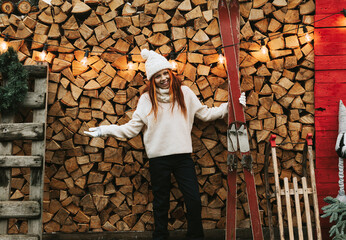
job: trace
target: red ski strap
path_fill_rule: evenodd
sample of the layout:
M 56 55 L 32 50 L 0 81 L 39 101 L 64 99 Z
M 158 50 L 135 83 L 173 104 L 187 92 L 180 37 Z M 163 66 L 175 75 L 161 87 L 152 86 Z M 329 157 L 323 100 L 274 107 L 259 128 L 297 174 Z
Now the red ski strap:
M 276 141 L 275 143 L 276 137 L 276 135 L 272 134 L 269 141 L 270 141 L 271 147 L 276 147 Z
M 313 144 L 312 137 L 312 133 L 308 133 L 306 137 L 307 144 L 308 146 L 312 146 Z

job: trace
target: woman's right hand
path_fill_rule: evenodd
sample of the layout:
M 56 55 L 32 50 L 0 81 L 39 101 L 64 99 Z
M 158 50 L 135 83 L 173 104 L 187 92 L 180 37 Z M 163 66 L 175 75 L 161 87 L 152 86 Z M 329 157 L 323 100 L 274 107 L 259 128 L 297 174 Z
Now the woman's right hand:
M 84 135 L 85 134 L 90 137 L 100 137 L 101 135 L 101 131 L 100 127 L 92 127 L 94 128 L 89 128 L 89 131 L 84 131 Z
M 246 105 L 246 97 L 245 92 L 242 92 L 240 97 L 239 98 L 239 102 L 245 109 Z

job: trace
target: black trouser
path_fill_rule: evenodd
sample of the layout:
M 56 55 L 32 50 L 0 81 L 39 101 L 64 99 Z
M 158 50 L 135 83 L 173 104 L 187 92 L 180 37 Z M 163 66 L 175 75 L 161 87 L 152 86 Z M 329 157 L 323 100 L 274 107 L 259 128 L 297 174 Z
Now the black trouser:
M 151 176 L 151 180 L 154 199 L 153 202 L 153 206 L 155 229 L 153 235 L 153 240 L 159 240 L 168 239 L 168 232 L 167 228 L 168 222 L 168 216 L 171 182 L 171 173 L 173 173 L 184 198 L 187 211 L 186 217 L 188 226 L 187 233 L 188 239 L 203 239 L 203 230 L 201 218 L 201 202 L 196 174 L 193 161 L 190 154 L 178 154 L 172 155 L 149 159 L 149 168 Z

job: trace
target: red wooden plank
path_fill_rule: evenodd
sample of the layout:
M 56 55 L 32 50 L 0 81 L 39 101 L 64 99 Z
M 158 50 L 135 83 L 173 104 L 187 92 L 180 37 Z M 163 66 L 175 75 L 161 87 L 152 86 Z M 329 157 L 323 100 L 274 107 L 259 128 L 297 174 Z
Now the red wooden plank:
M 341 70 L 345 69 L 346 61 L 346 55 L 342 56 L 338 55 L 339 56 L 319 56 L 315 58 L 315 70 Z
M 331 166 L 338 166 L 338 156 L 337 156 L 335 151 L 332 151 L 333 154 L 336 154 L 331 157 L 327 157 L 318 156 L 317 153 L 316 151 L 316 158 L 316 168 L 327 168 Z M 317 147 L 316 146 L 316 150 L 317 152 Z
M 344 8 L 346 8 L 346 2 L 343 0 L 327 0 L 329 1 L 323 0 L 316 0 L 316 14 L 330 14 L 339 12 Z
M 346 87 L 346 83 L 344 82 L 331 82 L 326 84 L 324 83 L 319 83 L 315 85 L 315 98 L 323 97 L 327 96 L 333 97 L 333 99 L 337 99 L 338 98 L 342 99 L 342 98 L 346 99 L 345 93 Z
M 316 138 L 319 137 L 318 140 L 315 145 L 316 147 L 316 155 L 318 158 L 325 157 L 330 157 L 330 159 L 338 159 L 338 157 L 335 151 L 336 135 L 332 137 L 320 136 L 316 133 Z M 338 164 L 334 165 L 330 164 L 329 168 L 336 168 Z M 319 168 L 319 166 L 316 165 L 316 168 Z M 336 130 L 335 133 L 337 133 Z
M 315 109 L 316 109 L 315 113 L 315 117 L 337 118 L 339 110 L 339 101 L 342 100 L 346 105 L 346 94 L 345 96 L 346 88 L 346 83 L 337 83 L 323 84 L 319 83 L 321 84 L 315 84 Z
M 338 182 L 339 179 L 338 174 L 338 168 L 325 168 L 323 169 L 315 169 L 316 177 L 317 180 L 318 178 L 318 183 L 333 183 Z
M 346 20 L 342 13 L 327 17 L 328 15 L 339 12 L 346 7 L 346 0 L 332 0 L 328 1 L 322 0 L 315 0 L 316 8 L 314 37 L 315 43 L 315 109 L 315 127 L 316 131 L 315 135 L 316 143 L 316 179 L 320 213 L 324 212 L 320 209 L 327 204 L 322 200 L 327 196 L 336 196 L 338 191 L 338 157 L 335 151 L 335 144 L 338 131 L 338 111 L 339 99 L 345 100 L 346 85 L 344 78 L 346 71 L 338 69 L 345 69 L 346 57 L 346 44 L 344 40 L 346 35 L 346 29 L 341 27 L 346 26 Z M 321 223 L 323 239 L 331 239 L 328 232 L 331 226 L 328 218 L 321 218 Z
M 315 72 L 315 83 L 329 83 L 327 84 L 339 82 L 340 83 L 345 83 L 346 81 L 346 80 L 344 77 L 346 74 L 346 69 L 342 70 L 331 70 L 333 71 L 327 70 L 320 70 Z M 321 56 L 316 56 L 315 58 L 315 62 L 319 57 Z M 318 85 L 315 87 L 319 87 Z
M 323 137 L 323 135 L 328 135 L 332 134 L 337 133 L 338 129 L 338 124 L 337 119 L 335 116 L 334 118 L 331 116 L 315 116 L 315 131 L 318 132 L 322 132 L 320 133 Z
M 329 158 L 329 160 L 330 162 L 330 159 L 334 159 L 335 162 L 337 158 L 338 160 L 338 157 L 335 152 L 335 148 L 334 150 L 335 145 L 336 139 L 335 139 L 332 144 L 328 144 L 327 146 L 321 145 L 323 144 L 316 144 L 317 147 L 317 145 L 321 148 L 318 150 L 316 148 L 316 154 L 318 157 L 319 159 L 320 157 L 324 160 Z M 323 163 L 323 165 L 327 165 L 327 163 Z M 335 168 L 338 165 L 334 165 Z M 319 163 L 318 166 L 320 166 Z M 330 165 L 329 167 L 331 167 Z
M 335 183 L 327 183 L 329 184 L 323 183 L 318 183 L 318 182 L 316 183 L 317 191 L 318 195 L 325 196 L 333 196 L 333 197 L 337 195 L 339 190 L 339 186 L 337 182 Z
M 315 20 L 314 18 L 315 23 L 314 24 L 315 28 L 335 27 L 342 27 L 346 26 L 346 19 L 342 13 L 338 13 L 340 14 L 332 15 L 332 16 L 329 14 L 323 14 L 315 15 Z
M 316 108 L 315 116 L 335 116 L 335 114 L 338 115 L 339 103 L 340 97 L 339 99 L 338 95 L 329 98 L 328 96 L 322 95 L 322 96 L 320 95 L 325 93 L 315 91 L 315 110 Z M 341 98 L 342 102 L 346 100 Z
M 346 28 L 320 28 L 314 30 L 314 38 L 315 54 L 316 56 L 321 55 L 346 55 L 346 41 L 343 40 L 346 38 Z

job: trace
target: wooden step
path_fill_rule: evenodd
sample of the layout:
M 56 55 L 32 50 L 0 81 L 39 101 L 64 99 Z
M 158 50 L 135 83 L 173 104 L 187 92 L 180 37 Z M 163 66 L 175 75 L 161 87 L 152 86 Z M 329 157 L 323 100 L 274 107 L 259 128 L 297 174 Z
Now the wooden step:
M 40 205 L 38 201 L 21 201 L 23 202 L 15 201 L 0 201 L 0 219 L 13 218 L 19 217 L 22 218 L 36 218 L 40 216 L 41 209 Z
M 1 156 L 0 154 L 0 168 L 3 167 L 41 167 L 42 165 L 42 156 Z
M 27 92 L 27 93 L 23 102 L 21 105 L 23 107 L 35 109 L 43 109 L 45 106 L 45 99 L 46 95 L 47 94 L 43 93 Z
M 9 124 L 0 124 L 0 141 L 22 140 L 43 140 L 44 134 L 44 125 L 43 123 L 39 124 L 33 123 L 13 123 Z
M 13 234 L 9 235 L 0 235 L 0 239 L 3 240 L 39 240 L 39 236 L 35 235 L 20 235 Z

